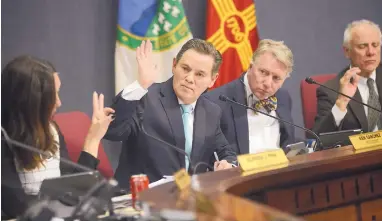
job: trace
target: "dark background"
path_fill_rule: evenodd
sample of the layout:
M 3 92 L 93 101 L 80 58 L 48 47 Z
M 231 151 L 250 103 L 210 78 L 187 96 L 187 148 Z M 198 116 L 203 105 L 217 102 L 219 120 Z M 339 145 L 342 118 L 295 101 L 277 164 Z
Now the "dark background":
M 96 90 L 105 94 L 106 103 L 110 103 L 114 93 L 114 54 L 118 0 L 3 0 L 1 10 L 1 41 L 1 58 L 2 66 L 16 56 L 22 54 L 30 54 L 47 59 L 54 63 L 60 74 L 62 83 L 61 94 L 62 104 L 61 112 L 77 110 L 85 112 L 90 116 L 92 111 L 92 92 Z M 300 81 L 307 76 L 324 73 L 338 72 L 348 64 L 342 53 L 343 32 L 346 26 L 351 21 L 366 18 L 382 26 L 382 0 L 256 0 L 256 12 L 260 38 L 271 38 L 277 40 L 282 40 L 293 50 L 295 61 L 295 67 L 290 79 L 285 82 L 284 87 L 288 89 L 293 99 L 293 117 L 296 124 L 303 125 L 300 95 Z M 207 0 L 183 0 L 188 20 L 194 37 L 205 38 L 205 10 Z M 120 148 L 119 143 L 113 143 L 105 141 L 105 149 L 115 169 L 117 165 Z M 300 137 L 304 136 L 303 132 L 296 128 L 296 134 Z

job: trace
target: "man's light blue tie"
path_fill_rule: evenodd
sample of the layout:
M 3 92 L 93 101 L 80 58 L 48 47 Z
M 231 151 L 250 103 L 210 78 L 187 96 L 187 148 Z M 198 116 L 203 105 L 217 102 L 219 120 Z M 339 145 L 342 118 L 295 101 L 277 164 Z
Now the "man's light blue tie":
M 182 113 L 182 117 L 184 129 L 185 137 L 185 151 L 190 157 L 192 148 L 192 142 L 193 132 L 191 129 L 191 125 L 190 119 L 192 115 L 192 109 L 193 109 L 192 105 L 189 105 L 181 104 Z M 187 171 L 189 167 L 189 162 L 187 157 L 185 157 L 185 165 Z

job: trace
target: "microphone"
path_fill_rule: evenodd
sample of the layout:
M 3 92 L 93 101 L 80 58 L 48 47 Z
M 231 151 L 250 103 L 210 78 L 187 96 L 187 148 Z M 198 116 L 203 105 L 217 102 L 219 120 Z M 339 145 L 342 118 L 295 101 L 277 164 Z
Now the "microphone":
M 61 161 L 66 164 L 72 166 L 72 167 L 80 170 L 81 171 L 87 172 L 91 172 L 95 170 L 89 168 L 73 162 L 64 158 L 57 158 L 55 155 L 51 156 L 51 155 L 32 146 L 28 145 L 25 144 L 15 140 L 11 139 L 8 134 L 2 126 L 1 129 L 1 130 L 5 140 L 9 146 L 10 146 L 14 145 L 27 150 L 41 155 L 47 158 L 53 157 L 54 158 Z
M 144 134 L 149 137 L 163 144 L 164 144 L 177 152 L 182 154 L 183 155 L 188 159 L 191 172 L 192 175 L 194 172 L 194 168 L 190 158 L 189 154 L 188 154 L 183 150 L 167 142 L 152 135 L 148 133 L 145 129 L 143 125 L 143 123 L 141 123 L 141 129 Z M 174 157 L 170 152 L 168 152 L 171 159 L 173 161 L 174 165 L 176 165 L 178 164 L 176 159 Z M 163 148 L 165 149 L 168 151 L 168 149 L 167 148 Z
M 256 109 L 246 105 L 242 104 L 231 99 L 224 95 L 220 95 L 219 98 L 221 101 L 228 102 L 241 106 L 247 109 L 250 109 L 256 112 L 272 118 L 282 122 L 301 129 L 313 135 L 317 140 L 313 148 L 314 152 L 315 151 L 322 147 L 322 143 L 318 135 L 312 131 L 306 128 L 295 124 L 291 122 L 287 121 L 275 116 L 273 116 L 267 113 L 257 110 Z
M 191 171 L 191 174 L 195 173 L 194 172 L 194 168 L 192 163 L 191 158 L 185 151 L 169 143 L 150 134 L 145 130 L 143 123 L 144 106 L 142 106 L 138 105 L 137 109 L 137 113 L 139 125 L 143 133 L 147 136 L 163 144 L 164 144 L 179 153 L 180 153 L 186 157 L 187 157 Z M 165 148 L 174 164 L 175 165 L 179 164 L 177 162 L 177 161 L 167 148 Z
M 179 153 L 183 155 L 188 158 L 191 174 L 190 172 L 191 175 L 197 172 L 197 168 L 201 165 L 206 165 L 208 169 L 213 170 L 207 163 L 201 162 L 197 163 L 196 167 L 193 163 L 192 163 L 190 155 L 188 154 L 183 150 L 169 143 L 150 134 L 145 130 L 143 123 L 143 107 L 139 107 L 137 113 L 140 127 L 143 133 L 147 136 L 169 147 Z M 174 165 L 178 164 L 177 161 L 167 148 L 165 148 L 168 153 L 170 157 L 172 162 L 174 163 Z
M 147 136 L 163 144 L 164 144 L 172 149 L 188 158 L 190 170 L 191 175 L 195 173 L 200 165 L 206 165 L 209 170 L 210 166 L 206 163 L 202 162 L 198 162 L 195 167 L 192 163 L 191 158 L 185 151 L 169 143 L 150 134 L 145 130 L 143 123 L 143 108 L 139 106 L 138 109 L 137 113 L 138 117 L 139 125 L 143 133 Z M 213 204 L 205 195 L 198 191 L 198 193 L 194 190 L 199 188 L 197 188 L 198 184 L 195 178 L 195 176 L 192 176 L 191 181 L 191 193 L 196 199 L 197 206 L 202 207 L 208 205 L 212 205 Z M 170 157 L 174 164 L 175 166 L 177 163 L 177 161 L 171 153 L 170 153 L 168 148 L 164 148 L 168 153 Z M 171 194 L 172 193 L 178 189 L 176 184 L 175 186 L 170 189 Z M 182 217 L 181 214 L 176 214 L 176 218 Z M 161 217 L 164 218 L 169 218 L 167 217 Z M 202 198 L 204 200 L 199 200 Z M 211 206 L 210 207 L 207 208 L 211 208 Z
M 4 139 L 11 148 L 13 145 L 21 148 L 41 155 L 47 158 L 53 157 L 57 160 L 61 160 L 60 161 L 81 171 L 90 172 L 96 171 L 88 167 L 80 165 L 81 164 L 76 163 L 64 158 L 59 158 L 54 155 L 52 156 L 49 154 L 34 147 L 20 142 L 15 140 L 11 139 L 6 131 L 2 126 L 1 129 Z M 110 192 L 110 182 L 112 187 L 116 187 L 118 182 L 112 179 L 111 178 L 108 182 L 104 177 L 100 184 L 102 184 L 106 183 L 106 185 L 95 185 L 80 202 L 74 209 L 75 212 L 78 212 L 81 208 L 82 210 L 82 205 L 86 203 L 93 194 L 95 192 L 99 190 L 105 186 L 108 188 L 108 192 Z M 114 214 L 114 207 L 113 209 L 111 202 L 111 198 L 107 203 L 108 208 L 110 212 L 110 214 Z M 43 212 L 47 210 L 51 212 L 53 212 L 51 208 L 42 208 L 41 212 Z M 72 216 L 76 215 L 77 214 L 73 213 Z M 31 208 L 35 211 L 36 209 Z M 87 214 L 85 213 L 85 215 L 89 215 Z
M 355 101 L 355 102 L 372 109 L 380 113 L 382 113 L 381 110 L 378 109 L 374 107 L 362 102 L 355 99 L 354 98 L 347 95 L 339 91 L 338 91 L 326 86 L 323 84 L 317 82 L 310 77 L 306 77 L 308 78 L 305 78 L 305 82 L 307 82 L 309 84 L 315 84 L 325 88 L 336 93 L 348 98 L 353 101 Z

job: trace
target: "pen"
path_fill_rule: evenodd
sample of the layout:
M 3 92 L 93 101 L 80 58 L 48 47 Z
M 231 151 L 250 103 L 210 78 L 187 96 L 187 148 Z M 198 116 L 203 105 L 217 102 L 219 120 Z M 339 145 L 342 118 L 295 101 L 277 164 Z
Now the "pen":
M 220 162 L 218 161 L 220 161 L 216 152 L 214 152 L 214 154 L 216 161 Z

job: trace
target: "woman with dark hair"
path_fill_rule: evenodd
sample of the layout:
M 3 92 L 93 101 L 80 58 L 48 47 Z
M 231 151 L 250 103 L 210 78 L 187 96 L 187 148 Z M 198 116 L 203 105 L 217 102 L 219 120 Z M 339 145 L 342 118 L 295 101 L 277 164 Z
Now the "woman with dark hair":
M 50 62 L 30 56 L 20 56 L 8 63 L 1 73 L 1 100 L 2 104 L 1 121 L 2 126 L 12 139 L 37 148 L 49 154 L 50 158 L 13 146 L 9 146 L 3 138 L 1 145 L 1 167 L 2 173 L 1 184 L 2 212 L 11 217 L 15 217 L 22 214 L 39 192 L 41 184 L 44 179 L 58 177 L 65 174 L 78 172 L 73 168 L 64 164 L 56 159 L 63 158 L 69 159 L 64 139 L 57 125 L 52 120 L 56 111 L 61 105 L 59 94 L 61 83 L 57 72 Z M 104 108 L 104 97 L 94 92 L 93 97 L 93 110 L 92 123 L 86 138 L 78 163 L 95 170 L 99 162 L 97 158 L 99 143 L 111 122 L 114 111 L 110 108 Z

